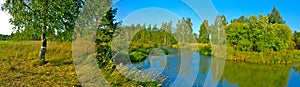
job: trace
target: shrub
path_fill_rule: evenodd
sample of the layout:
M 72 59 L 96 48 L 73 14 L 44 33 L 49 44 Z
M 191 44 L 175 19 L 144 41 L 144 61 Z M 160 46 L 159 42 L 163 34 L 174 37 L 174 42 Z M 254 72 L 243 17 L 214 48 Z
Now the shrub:
M 145 60 L 145 59 L 147 56 L 148 55 L 144 53 L 139 51 L 134 51 L 136 52 L 131 52 L 130 54 L 130 58 L 131 62 L 137 62 Z
M 204 46 L 199 48 L 199 53 L 203 55 L 207 55 L 205 56 L 211 55 L 211 53 L 212 51 L 210 46 Z

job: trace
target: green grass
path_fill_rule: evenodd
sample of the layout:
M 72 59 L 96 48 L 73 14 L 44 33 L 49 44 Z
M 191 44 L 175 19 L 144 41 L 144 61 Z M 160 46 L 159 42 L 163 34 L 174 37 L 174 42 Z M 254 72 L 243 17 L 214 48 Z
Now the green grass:
M 72 57 L 72 42 L 47 42 L 46 63 L 45 65 L 39 66 L 39 62 L 38 57 L 41 44 L 39 41 L 0 41 L 0 49 L 1 47 L 0 54 L 0 85 L 3 86 L 43 86 L 41 87 L 48 86 L 65 86 L 67 87 L 80 85 L 77 75 L 74 68 Z M 156 81 L 148 82 L 138 82 L 128 79 L 119 72 L 118 70 L 110 68 L 100 69 L 104 75 L 111 86 L 128 86 L 132 87 L 145 86 L 155 86 L 159 84 Z M 81 43 L 84 44 L 86 43 Z
M 45 65 L 39 66 L 39 54 L 41 43 L 40 41 L 0 41 L 0 82 L 0 86 L 30 86 L 37 87 L 35 86 L 42 87 L 48 86 L 53 87 L 61 86 L 65 87 L 78 86 L 80 85 L 76 72 L 74 68 L 72 54 L 72 42 L 47 42 L 46 63 Z M 145 82 L 139 82 L 133 81 L 129 79 L 122 75 L 120 71 L 110 68 L 104 68 L 100 69 L 106 78 L 106 79 L 111 86 L 115 86 L 120 87 L 118 86 L 126 87 L 155 86 L 159 85 L 157 81 Z M 86 44 L 85 42 L 78 44 Z M 83 48 L 86 45 L 82 45 Z
M 159 81 L 140 82 L 133 80 L 130 79 L 123 75 L 122 73 L 126 72 L 125 71 L 121 71 L 115 68 L 117 67 L 114 62 L 110 61 L 104 65 L 104 66 L 100 68 L 102 74 L 105 78 L 105 79 L 110 86 L 115 87 L 142 87 L 140 86 L 149 87 L 155 87 L 161 85 L 157 82 Z M 78 57 L 80 58 L 78 59 L 85 59 L 80 57 L 85 57 L 86 55 L 87 54 L 93 53 L 92 51 L 93 47 L 91 46 L 93 43 L 93 42 L 82 40 L 77 40 L 76 39 L 75 44 L 72 45 L 76 47 L 72 48 L 75 50 L 82 50 L 80 51 L 74 51 L 75 56 Z M 122 52 L 118 54 L 121 57 L 125 56 Z M 135 74 L 138 75 L 142 75 L 140 74 Z M 76 53 L 79 52 L 81 53 Z M 87 60 L 82 60 L 85 61 Z M 126 68 L 121 68 L 124 69 Z M 90 54 L 92 55 L 94 54 Z M 91 50 L 88 50 L 89 49 Z
M 76 73 L 74 67 L 72 57 L 72 47 L 71 42 L 57 43 L 59 42 L 49 42 L 47 50 L 46 57 L 47 64 L 40 66 L 37 64 L 39 52 L 41 44 L 39 41 L 0 41 L 0 78 L 0 85 L 3 86 L 59 86 L 65 86 L 69 87 L 70 86 L 79 85 L 79 81 Z
M 169 50 L 159 45 L 154 45 L 155 43 L 150 44 L 144 43 L 145 44 L 137 43 L 131 43 L 130 46 L 130 53 L 129 55 L 131 62 L 137 63 L 138 62 L 144 61 L 148 56 L 149 54 L 150 56 L 150 52 L 153 51 L 152 54 L 158 54 L 162 53 L 166 55 L 167 55 L 171 52 Z M 159 50 L 156 49 L 156 50 L 153 48 L 158 48 Z M 127 53 L 122 53 L 125 54 Z
M 227 55 L 226 59 L 228 60 L 237 61 L 242 61 L 250 63 L 263 64 L 286 64 L 299 63 L 300 61 L 300 51 L 298 50 L 294 50 L 284 51 L 276 52 L 272 51 L 266 52 L 248 52 L 232 51 L 234 50 L 229 48 L 227 51 Z

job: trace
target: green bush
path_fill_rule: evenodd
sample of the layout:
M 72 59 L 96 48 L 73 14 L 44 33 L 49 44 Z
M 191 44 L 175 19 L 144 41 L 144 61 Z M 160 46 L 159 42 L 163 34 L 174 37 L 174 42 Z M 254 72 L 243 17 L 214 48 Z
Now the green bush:
M 163 50 L 166 56 L 167 55 L 171 52 L 167 49 L 161 48 L 162 52 Z
M 199 51 L 200 54 L 208 56 L 212 54 L 211 53 L 212 51 L 210 46 L 203 46 L 205 47 L 201 47 L 200 46 Z
M 130 54 L 130 58 L 131 62 L 139 62 L 145 60 L 145 59 L 147 56 L 148 55 L 144 53 L 139 51 L 134 51 L 136 52 L 131 52 Z

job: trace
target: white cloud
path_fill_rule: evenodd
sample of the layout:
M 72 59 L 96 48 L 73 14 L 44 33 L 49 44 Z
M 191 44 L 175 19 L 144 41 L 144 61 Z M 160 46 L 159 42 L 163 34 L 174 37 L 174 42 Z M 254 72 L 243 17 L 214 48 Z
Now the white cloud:
M 11 34 L 13 25 L 12 26 L 9 22 L 9 19 L 12 17 L 7 13 L 9 12 L 5 12 L 0 10 L 0 34 L 4 34 L 8 35 Z M 3 3 L 5 3 L 5 0 L 0 0 L 0 5 L 2 6 Z

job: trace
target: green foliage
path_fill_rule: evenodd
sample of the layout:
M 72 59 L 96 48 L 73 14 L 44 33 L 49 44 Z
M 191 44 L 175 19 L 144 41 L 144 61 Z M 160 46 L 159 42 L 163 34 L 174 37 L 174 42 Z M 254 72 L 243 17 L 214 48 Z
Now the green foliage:
M 293 42 L 295 43 L 294 48 L 296 49 L 300 49 L 300 32 L 295 31 L 293 34 Z
M 130 55 L 130 60 L 133 62 L 137 62 L 145 60 L 145 59 L 148 55 L 142 52 L 136 51 L 135 52 L 131 52 Z
M 161 48 L 161 50 L 165 53 L 163 54 L 167 55 L 171 52 L 169 50 L 165 48 Z
M 112 56 L 110 44 L 112 40 L 114 32 L 115 32 L 116 28 L 119 23 L 118 22 L 114 22 L 115 19 L 114 18 L 117 11 L 117 9 L 113 9 L 111 8 L 105 13 L 104 14 L 102 18 L 99 26 L 96 33 L 96 42 L 95 40 L 97 47 L 96 49 L 97 55 L 96 59 L 97 58 L 99 65 L 99 67 L 103 67 L 106 66 L 107 63 L 112 60 Z
M 99 25 L 102 20 L 104 13 L 108 11 L 109 10 L 111 6 L 112 0 L 85 0 L 84 2 L 84 6 L 80 9 L 81 11 L 78 17 L 77 16 L 76 26 L 74 32 L 74 40 L 79 39 L 81 38 L 85 40 L 94 40 L 95 32 L 99 27 Z
M 223 28 L 225 27 L 222 22 L 223 22 L 222 19 L 223 18 L 219 15 L 217 15 L 215 19 L 215 22 L 210 26 L 208 30 L 209 30 L 210 36 L 210 43 L 214 45 L 224 45 L 226 41 L 226 39 L 225 30 Z
M 293 66 L 293 70 L 294 69 L 296 73 L 300 74 L 300 66 Z
M 199 47 L 199 53 L 206 56 L 210 56 L 212 51 L 210 46 L 202 46 L 204 47 Z
M 273 9 L 271 13 L 269 15 L 268 13 L 269 23 L 273 24 L 277 23 L 278 24 L 284 24 L 285 22 L 280 14 L 279 10 L 275 7 L 273 7 Z
M 290 50 L 293 48 L 292 43 L 292 32 L 291 30 L 287 25 L 283 24 L 270 24 L 265 21 L 268 21 L 267 17 L 260 15 L 259 19 L 255 16 L 251 16 L 247 18 L 244 19 L 247 21 L 241 22 L 239 21 L 233 22 L 229 25 L 225 27 L 227 38 L 227 43 L 231 45 L 235 45 L 234 49 L 237 50 L 241 51 L 258 52 L 266 51 L 271 50 L 275 51 Z
M 208 24 L 208 20 L 204 20 L 202 24 L 200 25 L 199 36 L 198 40 L 200 40 L 197 42 L 202 43 L 208 43 L 209 42 L 208 33 L 208 26 L 209 28 Z
M 224 14 L 223 16 L 222 14 L 221 18 L 223 26 L 226 26 L 228 23 Z
M 77 16 L 80 11 L 79 8 L 82 8 L 83 2 L 82 0 L 75 0 L 55 1 L 51 1 L 37 0 L 31 1 L 33 0 L 17 0 L 19 1 L 6 0 L 2 7 L 3 12 L 4 11 L 8 11 L 8 13 L 13 16 L 12 17 L 10 23 L 14 25 L 14 31 L 16 31 L 15 35 L 16 37 L 12 39 L 33 40 L 37 40 L 41 38 L 40 36 L 44 33 L 46 38 L 51 40 L 55 40 L 57 38 L 61 38 L 58 40 L 62 40 L 71 41 L 73 37 L 73 30 Z
M 180 21 L 179 19 L 176 25 L 176 29 L 175 29 L 173 34 L 178 40 L 178 42 L 183 42 L 190 43 L 194 42 L 190 40 L 193 40 L 188 38 L 196 38 L 195 35 L 194 37 L 192 32 L 193 30 L 191 26 L 193 25 L 190 18 L 182 18 Z
M 0 40 L 7 40 L 7 39 L 9 35 L 4 35 L 0 34 Z

